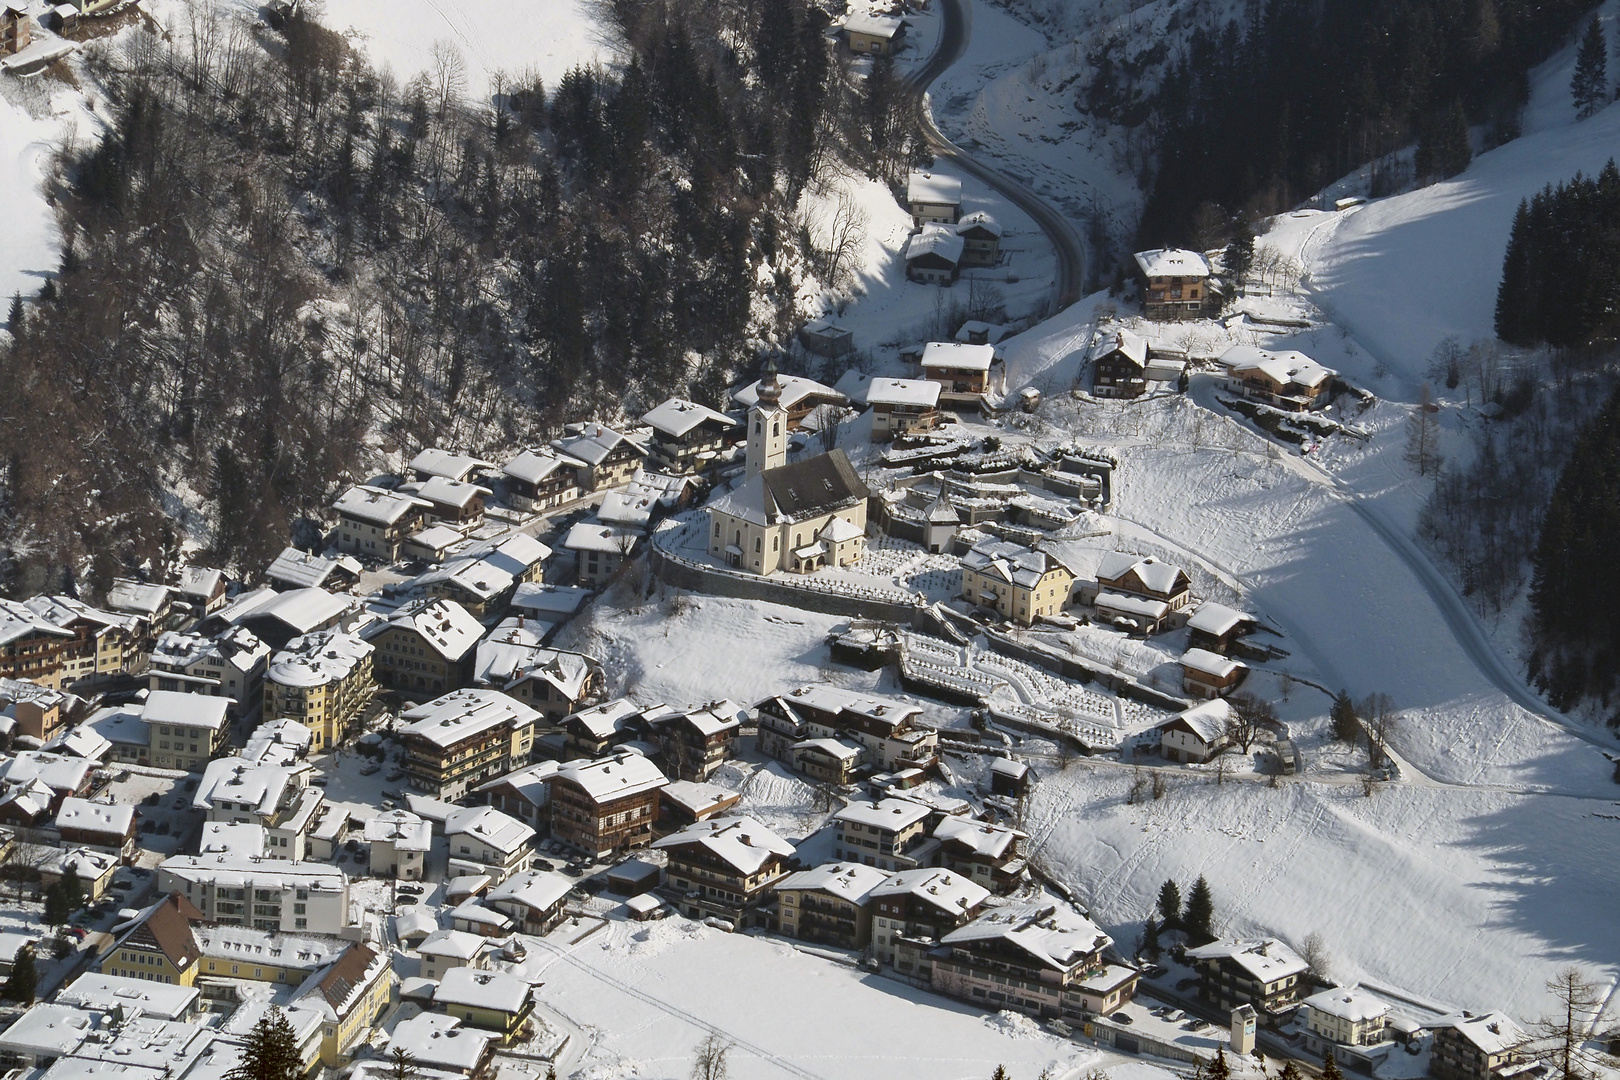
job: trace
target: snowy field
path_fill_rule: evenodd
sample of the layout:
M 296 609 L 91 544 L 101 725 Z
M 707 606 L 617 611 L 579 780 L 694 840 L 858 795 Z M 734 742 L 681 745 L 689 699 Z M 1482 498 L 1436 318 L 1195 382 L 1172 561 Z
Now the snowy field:
M 1049 1066 L 1053 1077 L 1075 1076 L 1082 1067 L 1119 1064 L 1091 1048 L 1047 1033 L 1028 1017 L 989 1013 L 800 951 L 780 940 L 723 933 L 679 918 L 644 924 L 616 920 L 574 945 L 563 944 L 579 932 L 565 926 L 545 940 L 528 939 L 529 958 L 512 970 L 543 984 L 537 995 L 545 1013 L 560 1014 L 561 1026 L 579 1031 L 557 1073 L 592 1080 L 626 1077 L 682 1077 L 689 1073 L 693 1048 L 712 1030 L 736 1045 L 730 1060 L 734 1080 L 792 1075 L 809 1080 L 934 1080 L 987 1077 L 1002 1064 L 1015 1080 L 1033 1080 Z
M 60 237 L 54 213 L 42 189 L 57 144 L 75 138 L 82 125 L 88 131 L 95 123 L 84 110 L 84 98 L 48 76 L 20 79 L 8 75 L 0 78 L 0 199 L 7 208 L 5 242 L 0 244 L 0 296 L 8 300 L 15 292 L 30 298 L 56 271 L 60 253 Z
M 349 32 L 377 68 L 389 67 L 402 82 L 420 72 L 435 70 L 435 48 L 443 43 L 455 50 L 465 66 L 467 94 L 474 100 L 487 100 L 498 72 L 505 76 L 507 85 L 539 77 L 550 92 L 570 68 L 612 63 L 616 45 L 601 29 L 594 0 L 549 0 L 515 4 L 476 0 L 325 0 L 324 22 L 335 29 Z

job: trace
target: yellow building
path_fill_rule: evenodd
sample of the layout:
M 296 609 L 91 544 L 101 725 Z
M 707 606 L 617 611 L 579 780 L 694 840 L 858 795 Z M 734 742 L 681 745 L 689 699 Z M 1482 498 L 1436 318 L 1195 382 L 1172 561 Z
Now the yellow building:
M 504 1046 L 519 1036 L 533 1010 L 533 992 L 529 982 L 508 973 L 468 967 L 457 967 L 447 970 L 434 993 L 434 1003 L 469 1026 L 498 1033 Z
M 362 942 L 349 947 L 296 1003 L 313 1006 L 323 1017 L 320 1061 L 329 1067 L 337 1065 L 353 1047 L 368 1035 L 375 1021 L 390 1002 L 394 979 L 389 955 Z
M 318 752 L 340 742 L 358 723 L 377 688 L 373 678 L 373 646 L 354 635 L 338 631 L 321 631 L 292 639 L 286 648 L 273 656 L 265 678 L 264 716 L 271 719 L 289 718 L 305 725 L 313 734 L 312 750 Z
M 95 970 L 105 974 L 175 985 L 192 986 L 199 971 L 200 951 L 192 931 L 192 922 L 202 920 L 201 912 L 180 894 L 173 893 L 145 910 L 95 962 Z
M 1038 618 L 1060 614 L 1070 600 L 1074 575 L 1047 552 L 1027 548 L 1009 541 L 985 540 L 974 546 L 963 558 L 961 596 L 978 606 L 992 610 L 1006 619 L 1029 626 Z

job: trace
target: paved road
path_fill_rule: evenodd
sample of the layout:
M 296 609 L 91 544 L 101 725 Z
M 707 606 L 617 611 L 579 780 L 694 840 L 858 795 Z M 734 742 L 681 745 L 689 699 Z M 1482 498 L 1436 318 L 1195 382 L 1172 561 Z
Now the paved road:
M 1083 294 L 1086 260 L 1084 243 L 1066 218 L 1025 185 L 970 156 L 944 136 L 934 122 L 927 95 L 928 87 L 964 54 L 971 32 L 972 15 L 971 0 L 938 0 L 942 26 L 939 44 L 931 60 L 907 79 L 916 100 L 920 127 L 935 156 L 990 187 L 1033 219 L 1052 244 L 1058 261 L 1049 316 L 1076 302 Z

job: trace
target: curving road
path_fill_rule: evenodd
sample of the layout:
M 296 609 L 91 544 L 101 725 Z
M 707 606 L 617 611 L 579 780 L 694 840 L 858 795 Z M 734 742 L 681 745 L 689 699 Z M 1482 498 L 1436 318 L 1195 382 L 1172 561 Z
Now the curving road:
M 982 182 L 1028 215 L 1048 238 L 1056 252 L 1057 263 L 1050 314 L 1055 314 L 1080 299 L 1083 294 L 1086 261 L 1084 244 L 1067 219 L 1027 186 L 968 155 L 943 135 L 935 123 L 928 102 L 928 87 L 964 54 L 971 31 L 971 0 L 936 0 L 942 19 L 941 37 L 934 54 L 925 65 L 906 79 L 915 99 L 919 125 L 937 159 L 946 160 L 962 172 Z

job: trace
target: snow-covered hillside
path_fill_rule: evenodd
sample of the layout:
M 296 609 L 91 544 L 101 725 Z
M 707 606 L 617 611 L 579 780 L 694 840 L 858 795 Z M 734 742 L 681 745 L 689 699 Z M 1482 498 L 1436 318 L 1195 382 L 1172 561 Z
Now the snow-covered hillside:
M 335 29 L 349 31 L 377 68 L 389 67 L 400 80 L 435 68 L 435 48 L 442 43 L 453 48 L 465 64 L 466 90 L 474 100 L 484 100 L 491 91 L 495 74 L 504 74 L 508 85 L 537 75 L 548 89 L 556 86 L 566 71 L 575 66 L 611 62 L 616 49 L 592 0 L 554 0 L 515 4 L 475 0 L 326 0 L 324 22 Z

